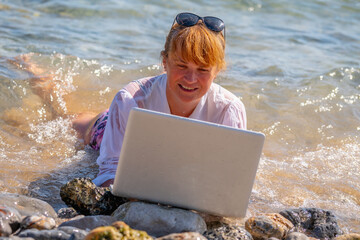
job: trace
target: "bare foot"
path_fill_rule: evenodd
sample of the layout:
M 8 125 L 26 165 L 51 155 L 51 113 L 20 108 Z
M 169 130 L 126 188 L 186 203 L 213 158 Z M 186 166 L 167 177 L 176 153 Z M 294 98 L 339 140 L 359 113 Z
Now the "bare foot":
M 15 65 L 19 68 L 24 70 L 34 75 L 35 76 L 40 76 L 44 74 L 45 73 L 45 69 L 42 68 L 37 65 L 32 59 L 33 58 L 35 54 L 33 53 L 26 53 L 28 54 L 24 54 L 14 57 L 14 60 L 10 59 L 8 61 Z
M 34 53 L 25 54 L 15 57 L 8 61 L 16 66 L 21 69 L 29 73 L 30 74 L 29 83 L 31 88 L 34 93 L 41 97 L 44 102 L 51 107 L 53 112 L 56 114 L 62 114 L 53 106 L 56 104 L 53 96 L 56 96 L 55 92 L 56 92 L 54 80 L 54 74 L 50 73 L 49 69 L 45 69 L 39 66 L 33 59 L 35 55 Z

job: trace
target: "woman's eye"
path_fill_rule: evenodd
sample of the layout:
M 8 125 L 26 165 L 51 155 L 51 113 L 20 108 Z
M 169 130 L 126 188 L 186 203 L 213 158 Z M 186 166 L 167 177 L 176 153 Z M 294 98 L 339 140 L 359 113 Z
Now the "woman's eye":
M 186 66 L 181 64 L 178 64 L 177 67 L 182 69 L 186 68 Z
M 200 68 L 199 71 L 204 72 L 209 72 L 209 69 L 204 68 Z

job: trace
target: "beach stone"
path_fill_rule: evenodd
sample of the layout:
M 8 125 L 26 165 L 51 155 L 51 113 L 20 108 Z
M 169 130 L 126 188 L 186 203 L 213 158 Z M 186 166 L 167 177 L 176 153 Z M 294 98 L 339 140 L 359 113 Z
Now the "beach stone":
M 94 229 L 83 239 L 86 240 L 109 239 L 110 240 L 129 240 L 127 239 L 136 240 L 150 240 L 154 239 L 145 232 L 146 231 L 141 231 L 132 229 L 126 224 L 124 222 L 118 221 L 116 222 L 115 222 L 110 226 L 99 227 L 95 229 Z
M 68 240 L 70 237 L 71 236 L 63 231 L 56 229 L 48 230 L 28 229 L 29 230 L 22 231 L 18 236 L 22 238 L 25 237 L 29 237 L 38 240 Z
M 68 226 L 64 226 L 62 227 L 58 227 L 57 229 L 66 233 L 70 235 L 71 235 L 69 239 L 70 240 L 81 240 L 85 238 L 85 237 L 88 233 L 89 232 L 75 227 Z
M 333 238 L 337 236 L 343 234 L 339 226 L 338 227 L 336 216 L 330 211 L 325 210 L 317 208 L 300 208 L 296 209 L 288 209 L 280 212 L 281 215 L 290 220 L 299 231 L 305 231 L 308 236 L 320 239 Z
M 61 187 L 60 192 L 61 199 L 68 205 L 72 207 L 80 213 L 86 215 L 91 215 L 91 210 L 94 205 L 98 202 L 103 195 L 107 189 L 98 187 L 92 182 L 90 178 L 75 178 L 67 183 Z
M 22 238 L 17 236 L 11 236 L 7 237 L 0 237 L 0 240 L 35 240 L 34 238 L 26 237 Z
M 42 215 L 49 217 L 55 218 L 58 216 L 57 215 L 54 209 L 47 203 L 41 200 L 33 198 L 18 194 L 4 193 L 0 193 L 0 202 L 2 206 L 6 205 L 4 206 L 10 207 L 15 209 L 23 216 L 33 215 L 37 214 Z
M 115 222 L 116 220 L 117 219 L 111 216 L 101 215 L 97 215 L 99 216 L 86 216 L 72 220 L 64 222 L 58 226 L 61 227 L 69 226 L 84 230 L 91 230 L 98 227 L 103 226 L 111 225 L 111 223 Z
M 223 223 L 218 223 L 217 225 L 209 226 L 207 231 L 203 234 L 207 239 L 212 240 L 253 240 L 253 238 L 249 232 L 247 231 L 242 227 L 235 225 L 231 225 Z
M 129 199 L 128 198 L 115 196 L 111 193 L 110 189 L 106 191 L 105 192 L 98 202 L 94 205 L 91 213 L 94 215 L 110 215 L 121 205 L 129 201 Z
M 111 214 L 119 206 L 127 201 L 127 198 L 117 197 L 111 194 L 110 188 L 97 187 L 90 178 L 75 178 L 67 183 L 61 187 L 60 192 L 61 199 L 69 206 L 73 207 L 76 211 L 82 214 L 87 215 L 102 215 Z
M 10 225 L 6 219 L 1 219 L 0 217 L 0 237 L 6 237 L 11 235 L 12 233 L 12 229 Z
M 162 206 L 141 202 L 129 202 L 120 206 L 112 215 L 119 221 L 123 221 L 128 224 L 132 228 L 145 231 L 152 236 L 159 237 L 174 233 L 187 232 L 198 232 L 201 234 L 206 231 L 206 223 L 199 215 L 193 212 L 181 209 Z
M 348 233 L 350 234 L 346 234 L 338 236 L 335 238 L 333 239 L 336 240 L 360 240 L 360 233 Z
M 3 221 L 0 224 L 0 236 L 2 236 L 2 231 L 1 229 L 3 229 L 1 225 L 4 224 L 6 225 L 6 222 L 11 228 L 12 232 L 14 232 L 20 227 L 21 217 L 20 213 L 14 208 L 9 207 L 4 205 L 0 205 L 0 221 Z
M 57 213 L 59 218 L 72 218 L 78 216 L 79 214 L 74 208 L 70 207 L 71 208 L 63 208 L 59 209 Z
M 245 223 L 245 229 L 252 235 L 254 239 L 266 239 L 272 237 L 283 239 L 294 226 L 289 220 L 285 218 L 281 215 L 277 213 L 271 213 L 253 217 L 249 218 Z
M 155 239 L 157 240 L 207 240 L 207 238 L 200 234 L 196 232 L 187 232 L 183 233 L 176 233 L 168 235 L 158 238 Z
M 289 233 L 285 239 L 286 240 L 309 240 L 309 239 L 304 233 L 296 232 L 293 232 Z
M 40 230 L 49 230 L 55 228 L 56 224 L 54 219 L 50 217 L 33 215 L 34 216 L 27 216 L 22 220 L 21 225 L 22 229 L 29 229 L 34 228 Z

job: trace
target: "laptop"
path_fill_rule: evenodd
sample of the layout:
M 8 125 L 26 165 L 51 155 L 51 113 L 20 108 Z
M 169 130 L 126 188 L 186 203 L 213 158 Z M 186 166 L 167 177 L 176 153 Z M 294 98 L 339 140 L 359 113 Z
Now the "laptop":
M 177 116 L 138 108 L 133 108 L 130 112 L 112 191 L 113 195 L 139 199 L 198 211 L 220 216 L 233 217 L 245 217 L 248 204 L 255 178 L 265 138 L 264 134 L 251 131 L 242 130 L 217 124 Z

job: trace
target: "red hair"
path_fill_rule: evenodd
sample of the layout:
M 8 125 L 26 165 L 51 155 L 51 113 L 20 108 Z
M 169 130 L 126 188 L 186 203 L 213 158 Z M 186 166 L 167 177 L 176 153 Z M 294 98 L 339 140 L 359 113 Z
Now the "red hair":
M 225 40 L 222 32 L 216 32 L 209 30 L 201 21 L 197 24 L 190 27 L 185 27 L 175 23 L 172 27 L 167 37 L 164 48 L 160 55 L 165 59 L 171 55 L 176 54 L 183 60 L 187 62 L 192 62 L 198 65 L 207 67 L 210 66 L 215 66 L 218 70 L 222 70 L 226 68 L 225 57 Z

